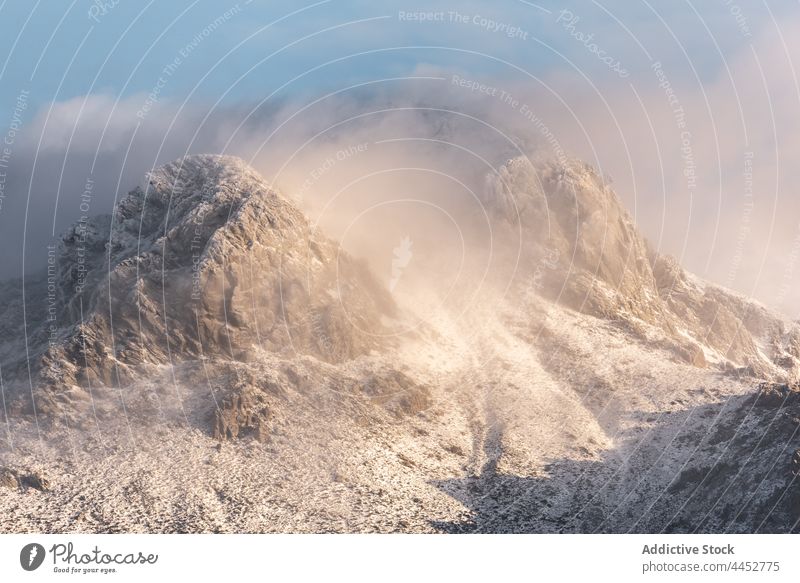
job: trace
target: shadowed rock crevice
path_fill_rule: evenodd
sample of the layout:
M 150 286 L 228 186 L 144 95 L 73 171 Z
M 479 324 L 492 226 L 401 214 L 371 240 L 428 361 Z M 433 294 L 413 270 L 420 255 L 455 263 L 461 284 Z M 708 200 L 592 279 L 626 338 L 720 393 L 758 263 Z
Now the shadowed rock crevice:
M 13 490 L 25 491 L 31 489 L 41 492 L 46 492 L 50 490 L 50 482 L 42 473 L 35 471 L 19 471 L 8 467 L 0 466 L 0 487 L 7 488 Z

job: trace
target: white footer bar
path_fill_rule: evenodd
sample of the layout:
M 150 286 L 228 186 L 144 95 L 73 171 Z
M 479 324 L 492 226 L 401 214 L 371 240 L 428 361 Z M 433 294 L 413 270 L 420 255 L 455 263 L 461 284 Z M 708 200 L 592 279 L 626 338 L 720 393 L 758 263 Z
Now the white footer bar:
M 151 578 L 158 581 L 233 581 L 245 576 L 247 581 L 396 581 L 553 581 L 564 580 L 617 581 L 800 581 L 798 538 L 793 535 L 0 535 L 0 581 L 145 581 Z

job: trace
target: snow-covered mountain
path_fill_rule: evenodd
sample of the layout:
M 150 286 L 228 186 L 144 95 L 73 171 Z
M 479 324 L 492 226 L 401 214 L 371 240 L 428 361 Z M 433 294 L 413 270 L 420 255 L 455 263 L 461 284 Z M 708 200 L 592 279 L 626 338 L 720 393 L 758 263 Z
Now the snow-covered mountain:
M 719 367 L 756 377 L 783 380 L 797 378 L 800 362 L 800 327 L 784 322 L 780 316 L 754 301 L 700 279 L 686 272 L 673 257 L 661 255 L 651 249 L 605 180 L 587 164 L 577 161 L 534 165 L 524 158 L 511 160 L 488 180 L 486 202 L 507 224 L 512 234 L 520 224 L 526 236 L 524 247 L 531 266 L 551 255 L 560 259 L 542 272 L 541 289 L 553 301 L 599 318 L 622 322 L 645 339 L 653 326 L 664 333 L 663 342 L 685 361 L 699 367 Z
M 236 157 L 196 156 L 165 165 L 149 175 L 146 184 L 122 198 L 113 216 L 101 216 L 76 224 L 65 234 L 58 249 L 55 304 L 46 325 L 33 329 L 30 347 L 15 368 L 25 370 L 29 359 L 37 376 L 36 410 L 43 413 L 65 414 L 87 386 L 124 386 L 139 378 L 136 367 L 180 362 L 204 356 L 246 361 L 254 349 L 283 354 L 315 356 L 323 361 L 340 362 L 368 352 L 381 344 L 382 318 L 392 316 L 394 306 L 388 293 L 379 287 L 365 267 L 315 230 L 299 210 L 271 190 L 259 175 Z
M 790 531 L 798 529 L 798 392 L 795 386 L 800 355 L 799 329 L 759 304 L 686 273 L 676 261 L 653 252 L 604 179 L 584 163 L 511 160 L 487 178 L 482 200 L 490 215 L 499 255 L 514 258 L 502 274 L 516 284 L 501 295 L 488 286 L 477 301 L 462 303 L 457 294 L 424 318 L 415 318 L 435 288 L 393 297 L 360 262 L 314 228 L 305 215 L 238 158 L 193 155 L 160 168 L 119 203 L 113 215 L 80 222 L 66 233 L 48 274 L 25 281 L 24 311 L 21 282 L 3 283 L 0 346 L 3 386 L 0 456 L 6 493 L 1 529 L 17 531 L 619 531 Z M 36 512 L 22 512 L 24 497 L 38 495 Z

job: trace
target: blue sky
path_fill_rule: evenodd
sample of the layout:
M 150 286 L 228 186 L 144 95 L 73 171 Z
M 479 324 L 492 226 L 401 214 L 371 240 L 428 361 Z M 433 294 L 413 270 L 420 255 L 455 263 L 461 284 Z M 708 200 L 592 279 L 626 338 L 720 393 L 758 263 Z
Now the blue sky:
M 0 139 L 13 133 L 10 169 L 0 168 L 0 278 L 38 267 L 46 245 L 79 216 L 78 197 L 89 173 L 94 173 L 97 193 L 92 212 L 109 212 L 115 199 L 136 183 L 148 168 L 184 153 L 222 149 L 273 160 L 290 149 L 280 142 L 264 149 L 262 127 L 247 117 L 253 105 L 266 100 L 266 114 L 288 115 L 316 96 L 371 82 L 399 105 L 414 100 L 417 89 L 429 104 L 457 107 L 464 104 L 525 134 L 531 124 L 496 99 L 455 89 L 448 81 L 453 74 L 512 91 L 543 119 L 569 152 L 592 163 L 614 179 L 616 191 L 647 237 L 663 252 L 674 254 L 695 273 L 799 314 L 800 285 L 800 204 L 795 185 L 800 183 L 796 154 L 800 149 L 800 75 L 795 70 L 800 52 L 800 4 L 795 0 L 681 0 L 529 1 L 268 1 L 0 0 Z M 697 167 L 698 188 L 688 191 L 679 127 L 652 63 L 659 62 L 691 126 L 692 161 Z M 334 124 L 341 108 L 358 108 L 358 95 L 348 90 L 314 114 L 295 118 L 287 139 L 302 142 L 313 122 Z M 753 154 L 755 207 L 743 196 L 742 164 Z M 438 76 L 438 83 L 400 85 L 382 81 L 411 76 Z M 310 154 L 305 160 L 311 169 L 320 163 Z M 432 18 L 407 17 L 431 12 Z
M 553 24 L 561 10 L 568 9 L 579 17 L 578 32 L 592 33 L 606 52 L 625 62 L 635 77 L 648 62 L 637 42 L 641 42 L 653 58 L 672 63 L 681 76 L 707 78 L 721 69 L 723 57 L 751 42 L 737 27 L 735 17 L 723 0 L 697 3 L 669 2 L 538 3 L 538 9 L 526 2 L 364 2 L 350 1 L 308 2 L 225 2 L 202 0 L 195 2 L 107 2 L 108 10 L 98 8 L 103 2 L 58 0 L 39 1 L 7 0 L 0 5 L 0 57 L 4 57 L 0 89 L 0 109 L 11 108 L 20 90 L 29 89 L 31 103 L 38 105 L 92 93 L 108 93 L 121 96 L 151 92 L 161 72 L 202 30 L 232 8 L 234 12 L 185 59 L 163 90 L 162 96 L 211 100 L 247 100 L 270 93 L 299 73 L 330 60 L 378 49 L 378 53 L 352 58 L 320 69 L 291 84 L 287 92 L 318 91 L 383 75 L 409 74 L 420 62 L 502 76 L 513 71 L 479 52 L 511 62 L 537 75 L 572 68 L 570 61 L 599 74 L 604 72 L 561 26 Z M 473 23 L 433 22 L 400 22 L 399 12 L 454 11 L 472 17 L 478 16 L 518 26 L 529 34 L 527 40 L 511 39 Z M 753 35 L 772 19 L 761 2 L 743 1 L 737 5 Z M 797 2 L 769 2 L 774 17 L 779 20 L 788 12 L 797 12 Z M 438 46 L 443 49 L 401 49 L 395 47 Z

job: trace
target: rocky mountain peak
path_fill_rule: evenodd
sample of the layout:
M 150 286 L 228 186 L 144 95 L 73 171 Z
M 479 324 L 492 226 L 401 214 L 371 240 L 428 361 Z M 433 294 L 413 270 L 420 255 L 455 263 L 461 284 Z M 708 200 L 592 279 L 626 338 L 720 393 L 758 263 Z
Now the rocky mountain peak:
M 508 237 L 521 230 L 527 269 L 539 273 L 540 295 L 580 312 L 622 324 L 639 338 L 652 340 L 654 330 L 661 343 L 670 346 L 681 359 L 697 366 L 715 366 L 727 371 L 765 378 L 794 379 L 800 370 L 796 345 L 797 327 L 784 321 L 778 314 L 736 293 L 706 282 L 684 270 L 677 259 L 654 252 L 610 186 L 609 182 L 588 164 L 574 160 L 532 162 L 526 158 L 514 158 L 486 179 L 485 203 L 506 228 Z M 539 268 L 545 262 L 548 269 Z
M 147 176 L 146 182 L 122 199 L 112 215 L 97 217 L 75 224 L 64 234 L 57 263 L 60 302 L 55 332 L 39 329 L 34 354 L 41 354 L 38 367 L 45 388 L 94 384 L 121 386 L 135 378 L 135 367 L 145 364 L 161 364 L 206 356 L 245 360 L 254 351 L 311 356 L 329 362 L 348 360 L 382 345 L 383 317 L 393 314 L 394 306 L 389 294 L 377 284 L 367 268 L 314 228 L 299 209 L 276 193 L 258 173 L 241 160 L 227 156 L 189 156 L 156 169 Z

